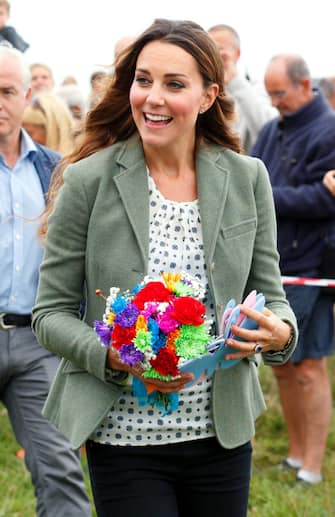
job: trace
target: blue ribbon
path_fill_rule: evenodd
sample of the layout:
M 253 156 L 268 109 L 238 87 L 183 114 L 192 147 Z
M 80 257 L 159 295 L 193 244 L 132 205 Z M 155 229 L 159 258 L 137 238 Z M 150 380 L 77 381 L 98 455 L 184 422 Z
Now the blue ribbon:
M 137 399 L 140 406 L 150 405 L 158 407 L 162 412 L 163 416 L 169 414 L 178 408 L 179 400 L 179 392 L 169 393 L 162 393 L 157 390 L 152 392 L 148 394 L 145 384 L 141 380 L 134 376 L 132 386 L 133 390 L 133 394 Z

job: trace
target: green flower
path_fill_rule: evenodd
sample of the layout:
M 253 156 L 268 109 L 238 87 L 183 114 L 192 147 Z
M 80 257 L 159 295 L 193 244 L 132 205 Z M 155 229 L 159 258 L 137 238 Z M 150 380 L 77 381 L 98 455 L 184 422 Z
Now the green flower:
M 134 343 L 137 349 L 143 352 L 144 352 L 151 349 L 151 333 L 145 330 L 142 330 L 142 329 L 138 331 L 136 336 L 134 340 Z
M 207 346 L 210 341 L 210 337 L 207 329 L 205 325 L 196 326 L 188 325 L 181 325 L 180 330 L 180 336 L 176 340 L 176 351 L 177 355 L 182 357 L 188 359 L 194 358 L 207 353 Z
M 168 381 L 173 379 L 174 378 L 170 375 L 166 375 L 164 376 L 157 372 L 154 368 L 150 368 L 150 369 L 145 371 L 142 373 L 142 377 L 148 378 L 157 379 Z
M 192 296 L 193 294 L 193 290 L 191 286 L 184 283 L 185 282 L 179 281 L 175 284 L 174 292 L 178 297 L 187 296 Z

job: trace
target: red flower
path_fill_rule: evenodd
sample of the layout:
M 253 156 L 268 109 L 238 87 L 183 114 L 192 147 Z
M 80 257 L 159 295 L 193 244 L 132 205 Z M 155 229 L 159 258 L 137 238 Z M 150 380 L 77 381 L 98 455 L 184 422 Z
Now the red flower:
M 145 302 L 168 302 L 172 299 L 172 294 L 161 282 L 154 281 L 150 282 L 142 289 L 137 293 L 133 301 L 133 302 L 139 310 L 143 310 Z
M 171 313 L 171 317 L 172 317 L 182 324 L 194 325 L 196 326 L 200 325 L 204 323 L 204 316 L 206 312 L 205 305 L 199 301 L 191 297 L 186 296 L 178 298 L 174 301 L 174 309 Z
M 112 345 L 114 348 L 118 349 L 123 345 L 127 345 L 131 344 L 136 334 L 136 329 L 135 325 L 134 325 L 130 327 L 123 327 L 117 324 L 115 324 L 111 333 Z
M 178 358 L 172 350 L 164 348 L 161 348 L 158 352 L 156 358 L 151 360 L 150 363 L 157 372 L 163 376 L 167 375 L 176 376 L 180 373 L 177 367 L 178 362 Z

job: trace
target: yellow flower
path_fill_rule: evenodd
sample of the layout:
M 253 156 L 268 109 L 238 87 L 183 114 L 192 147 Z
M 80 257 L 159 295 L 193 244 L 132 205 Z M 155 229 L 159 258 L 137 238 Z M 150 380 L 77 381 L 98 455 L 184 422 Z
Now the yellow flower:
M 136 324 L 136 334 L 141 330 L 147 331 L 148 330 L 146 321 L 144 316 L 140 314 L 137 319 Z
M 162 275 L 163 278 L 166 286 L 167 288 L 170 292 L 174 292 L 176 283 L 180 280 L 181 276 L 181 274 L 179 273 L 163 272 Z
M 115 317 L 115 315 L 112 311 L 108 316 L 107 325 L 112 325 L 112 322 L 113 324 Z

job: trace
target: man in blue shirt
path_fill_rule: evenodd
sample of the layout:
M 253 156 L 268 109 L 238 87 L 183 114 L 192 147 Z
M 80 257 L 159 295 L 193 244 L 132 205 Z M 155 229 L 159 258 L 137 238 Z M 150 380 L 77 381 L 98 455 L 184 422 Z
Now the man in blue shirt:
M 321 274 L 321 263 L 325 245 L 324 237 L 335 226 L 335 200 L 323 183 L 323 177 L 328 170 L 335 169 L 335 114 L 321 94 L 312 89 L 310 73 L 306 63 L 300 56 L 284 54 L 276 56 L 270 61 L 265 74 L 266 89 L 280 116 L 269 122 L 262 128 L 252 153 L 263 160 L 268 168 L 273 191 L 277 220 L 281 273 L 286 276 L 317 277 Z M 327 356 L 333 353 L 333 299 L 319 287 L 287 285 L 285 291 L 298 320 L 299 338 L 295 352 L 287 363 L 274 369 L 279 387 L 281 402 L 288 429 L 289 441 L 288 459 L 284 460 L 283 465 L 297 470 L 297 480 L 312 484 L 322 481 L 321 470 L 332 410 L 331 387 L 327 369 Z
M 21 127 L 23 113 L 30 100 L 30 72 L 20 52 L 14 49 L 0 46 L 0 399 L 7 409 L 16 439 L 25 450 L 25 460 L 34 485 L 37 502 L 37 517 L 62 516 L 83 517 L 91 515 L 90 505 L 86 493 L 80 461 L 77 453 L 71 449 L 68 442 L 41 414 L 44 401 L 60 360 L 40 346 L 31 330 L 31 311 L 34 304 L 38 280 L 38 272 L 43 250 L 37 236 L 38 220 L 45 207 L 45 198 L 52 171 L 60 156 L 46 148 L 34 143 Z

